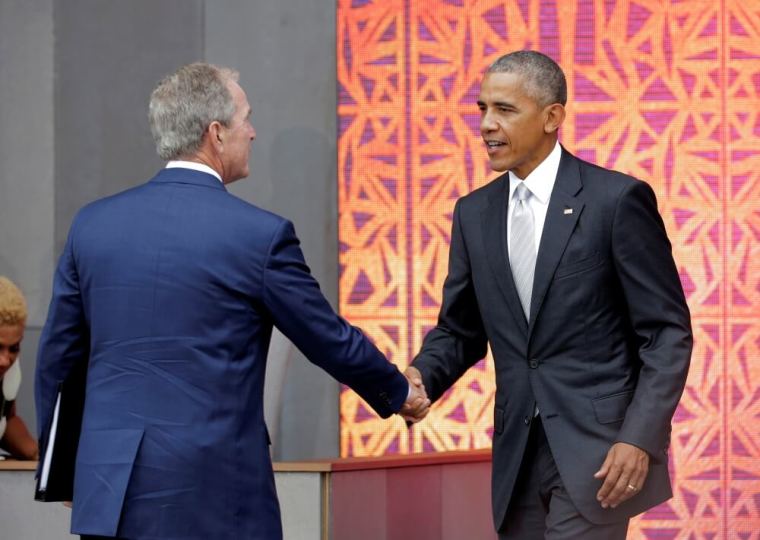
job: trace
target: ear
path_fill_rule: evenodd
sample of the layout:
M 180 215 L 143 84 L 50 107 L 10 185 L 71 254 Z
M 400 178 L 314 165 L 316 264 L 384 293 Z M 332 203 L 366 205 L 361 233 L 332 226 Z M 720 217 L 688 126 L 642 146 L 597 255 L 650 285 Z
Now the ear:
M 544 130 L 547 134 L 556 132 L 559 129 L 565 118 L 566 112 L 564 106 L 558 103 L 551 104 L 545 108 L 545 119 Z
M 208 139 L 210 144 L 215 148 L 220 149 L 223 144 L 224 140 L 224 132 L 221 123 L 217 121 L 213 121 L 209 126 L 207 132 Z

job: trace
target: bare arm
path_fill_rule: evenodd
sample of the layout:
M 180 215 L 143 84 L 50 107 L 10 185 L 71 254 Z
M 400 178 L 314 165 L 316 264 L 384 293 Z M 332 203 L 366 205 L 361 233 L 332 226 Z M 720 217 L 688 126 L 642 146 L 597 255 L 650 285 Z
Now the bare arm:
M 0 441 L 0 446 L 12 455 L 17 458 L 28 460 L 34 460 L 38 459 L 38 446 L 36 441 L 31 435 L 22 418 L 16 414 L 16 407 L 14 402 L 10 414 L 7 418 L 7 426 L 3 437 Z

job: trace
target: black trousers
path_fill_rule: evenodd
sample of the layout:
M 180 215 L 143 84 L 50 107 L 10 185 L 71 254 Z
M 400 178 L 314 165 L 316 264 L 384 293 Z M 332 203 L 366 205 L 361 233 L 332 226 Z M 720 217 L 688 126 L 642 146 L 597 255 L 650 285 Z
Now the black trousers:
M 629 519 L 611 524 L 598 525 L 590 522 L 583 517 L 574 506 L 563 484 L 549 446 L 540 417 L 534 417 L 527 445 L 514 491 L 507 512 L 506 520 L 503 531 L 499 532 L 499 540 L 625 540 Z

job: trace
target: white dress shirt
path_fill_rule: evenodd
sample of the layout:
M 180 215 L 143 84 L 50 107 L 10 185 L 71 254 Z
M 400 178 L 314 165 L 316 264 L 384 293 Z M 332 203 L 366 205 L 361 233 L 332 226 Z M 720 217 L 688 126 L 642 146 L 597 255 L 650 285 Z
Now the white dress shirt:
M 534 228 L 536 253 L 538 252 L 551 194 L 556 180 L 561 156 L 561 147 L 558 141 L 553 150 L 525 179 L 521 180 L 511 171 L 509 171 L 509 195 L 507 223 L 510 224 L 516 200 L 513 196 L 519 182 L 523 182 L 532 195 L 528 201 L 534 217 Z M 507 235 L 508 248 L 511 252 L 511 235 Z
M 165 168 L 183 168 L 190 169 L 205 173 L 210 174 L 217 178 L 221 182 L 223 183 L 222 179 L 218 172 L 206 165 L 202 163 L 188 161 L 178 160 L 173 160 L 168 162 Z
M 534 217 L 534 227 L 536 256 L 538 252 L 551 194 L 556 180 L 561 156 L 561 147 L 558 140 L 553 150 L 525 179 L 521 180 L 511 171 L 509 171 L 509 184 L 508 223 L 511 223 L 512 214 L 516 201 L 514 194 L 519 182 L 523 182 L 532 195 L 528 201 Z M 534 408 L 534 417 L 539 416 L 539 408 L 537 402 Z M 511 235 L 507 235 L 508 247 L 511 251 Z

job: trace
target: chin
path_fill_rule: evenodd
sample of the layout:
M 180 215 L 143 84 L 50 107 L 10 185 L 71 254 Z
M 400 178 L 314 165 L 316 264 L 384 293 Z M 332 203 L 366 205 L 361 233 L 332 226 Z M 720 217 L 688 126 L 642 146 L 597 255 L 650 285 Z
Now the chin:
M 497 162 L 491 161 L 490 164 L 491 169 L 496 172 L 505 172 L 509 169 L 509 165 L 501 162 Z

